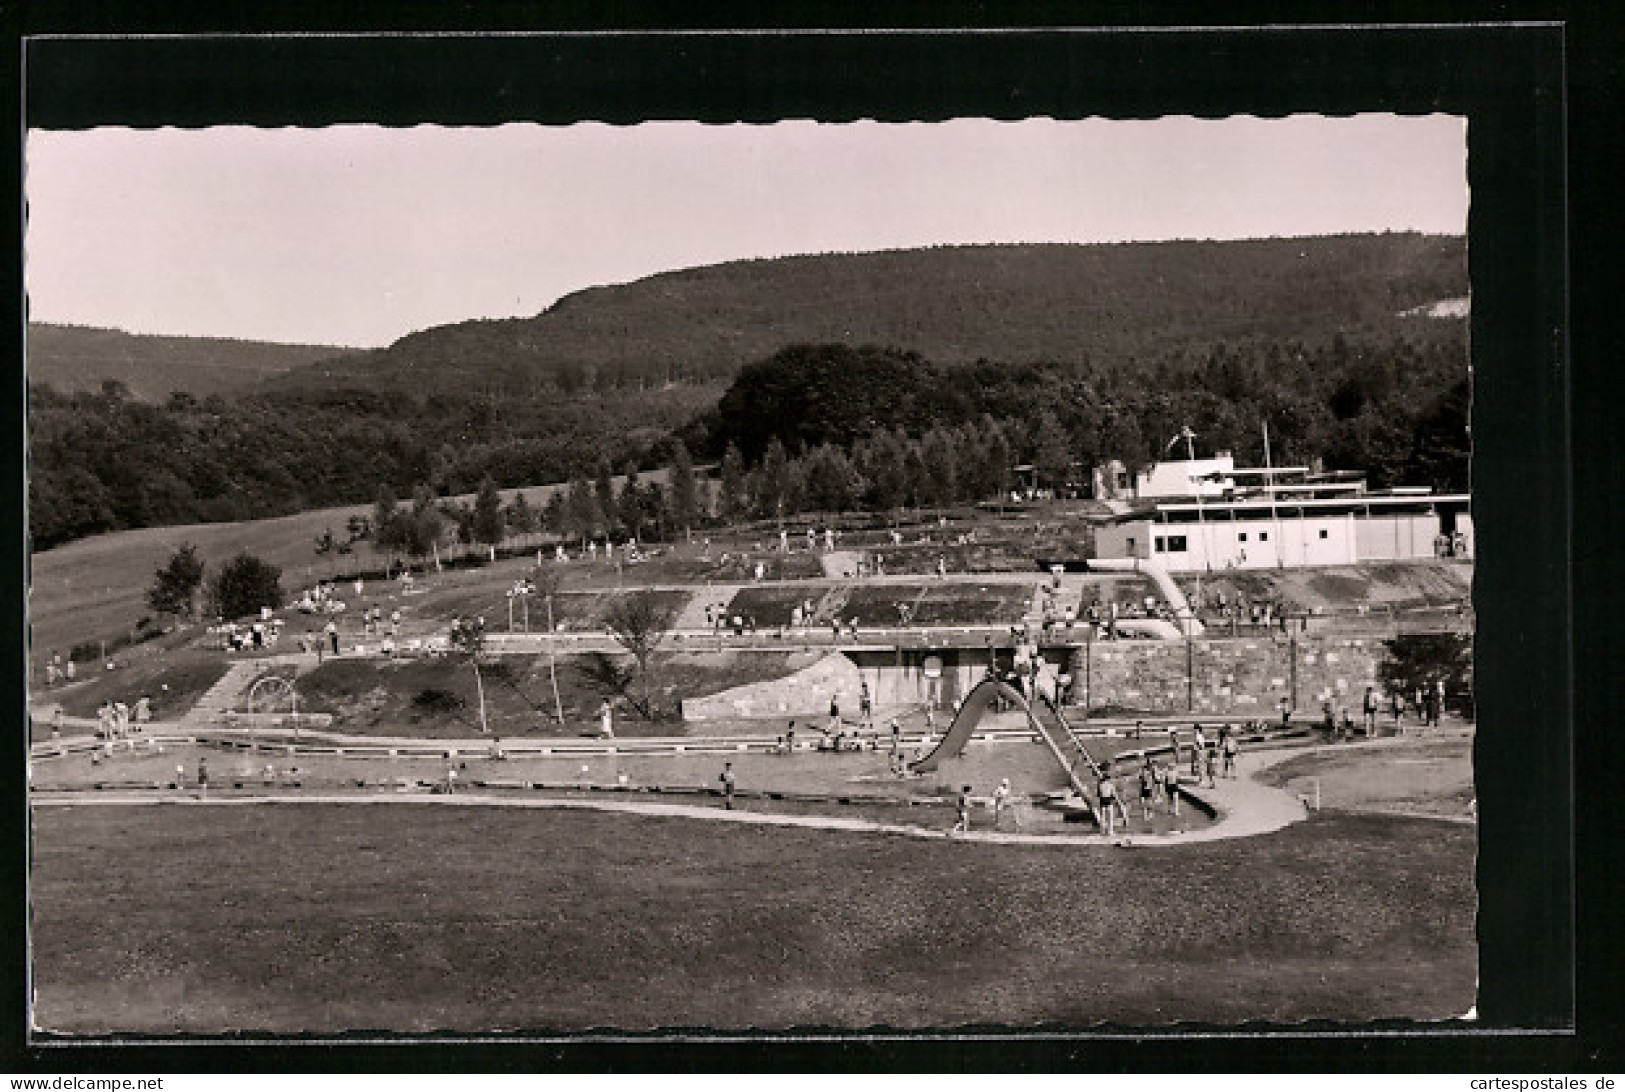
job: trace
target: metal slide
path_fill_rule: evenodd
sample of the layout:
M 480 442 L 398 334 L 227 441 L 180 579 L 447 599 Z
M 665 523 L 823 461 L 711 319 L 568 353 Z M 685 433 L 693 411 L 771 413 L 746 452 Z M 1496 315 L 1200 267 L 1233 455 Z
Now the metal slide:
M 1088 804 L 1090 812 L 1094 815 L 1094 807 L 1084 785 L 1077 775 L 1074 763 L 1069 761 L 1061 744 L 1020 692 L 1003 681 L 989 677 L 979 682 L 967 695 L 943 739 L 929 754 L 911 766 L 914 771 L 925 773 L 936 771 L 943 760 L 956 757 L 961 754 L 976 727 L 996 697 L 1002 696 L 1013 702 L 1023 713 L 1064 771 L 1073 790 Z M 1063 740 L 1076 747 L 1098 775 L 1098 767 L 1064 719 L 1053 706 L 1049 707 L 1057 722 Z
M 1139 558 L 1119 558 L 1107 559 L 1093 558 L 1086 563 L 1091 571 L 1114 572 L 1133 572 L 1143 574 L 1151 580 L 1169 604 L 1177 620 L 1178 630 L 1164 622 L 1161 627 L 1146 627 L 1143 635 L 1160 637 L 1164 639 L 1178 639 L 1182 636 L 1200 636 L 1204 630 L 1203 624 L 1199 621 L 1184 595 L 1165 568 L 1154 560 Z M 1118 624 L 1122 629 L 1127 621 L 1151 621 L 1119 619 Z

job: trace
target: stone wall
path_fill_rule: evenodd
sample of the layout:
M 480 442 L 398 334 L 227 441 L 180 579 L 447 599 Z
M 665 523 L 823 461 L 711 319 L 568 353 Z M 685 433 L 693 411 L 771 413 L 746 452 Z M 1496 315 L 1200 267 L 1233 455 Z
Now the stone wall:
M 1044 655 L 1055 665 L 1067 663 L 1074 680 L 1073 703 L 1096 709 L 1112 706 L 1155 713 L 1238 714 L 1270 719 L 1279 716 L 1281 698 L 1291 696 L 1300 715 L 1318 718 L 1324 700 L 1358 718 L 1365 687 L 1376 684 L 1377 667 L 1385 654 L 1381 639 L 1306 634 L 1294 642 L 1283 636 L 1182 641 L 1101 641 L 1075 648 L 1047 648 Z M 917 705 L 934 698 L 940 706 L 949 706 L 985 676 L 986 649 L 833 653 L 783 678 L 744 686 L 684 702 L 684 719 L 696 721 L 741 717 L 826 717 L 831 694 L 837 695 L 843 715 L 856 721 L 861 685 L 868 683 L 878 715 L 898 705 Z M 925 670 L 928 655 L 941 663 L 940 675 L 931 678 Z
M 1160 712 L 1253 714 L 1265 719 L 1279 715 L 1281 698 L 1291 696 L 1297 709 L 1318 718 L 1323 702 L 1330 699 L 1335 710 L 1346 706 L 1357 721 L 1365 688 L 1377 683 L 1377 666 L 1386 654 L 1380 639 L 1300 635 L 1295 643 L 1284 637 L 1197 640 L 1186 642 L 1099 642 L 1076 650 L 1071 657 L 1075 702 L 1095 708 L 1114 706 Z

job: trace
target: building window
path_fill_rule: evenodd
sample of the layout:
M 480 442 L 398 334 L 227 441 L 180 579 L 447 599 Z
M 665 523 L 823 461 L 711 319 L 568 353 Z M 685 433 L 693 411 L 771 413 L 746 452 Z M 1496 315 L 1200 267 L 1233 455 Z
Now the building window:
M 1154 552 L 1163 552 L 1165 549 L 1165 539 L 1161 536 L 1157 536 L 1154 540 Z
M 1186 552 L 1187 548 L 1187 537 L 1182 535 L 1180 536 L 1170 536 L 1167 540 L 1167 552 Z
M 1245 532 L 1239 532 L 1238 535 L 1238 541 L 1244 543 L 1248 541 L 1248 534 Z
M 1328 539 L 1328 531 L 1325 529 L 1319 529 L 1319 537 L 1322 541 Z
M 1268 541 L 1268 532 L 1260 531 L 1258 537 L 1260 542 Z

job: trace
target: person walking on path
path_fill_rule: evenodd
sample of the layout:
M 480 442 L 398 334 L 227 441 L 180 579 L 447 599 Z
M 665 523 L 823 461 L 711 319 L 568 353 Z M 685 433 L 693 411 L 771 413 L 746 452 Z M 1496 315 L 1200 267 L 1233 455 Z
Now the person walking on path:
M 329 620 L 324 631 L 327 637 L 331 653 L 335 656 L 339 654 L 339 632 L 335 621 Z
M 1406 704 L 1403 694 L 1396 688 L 1391 698 L 1391 713 L 1396 734 L 1403 733 L 1403 719 L 1406 708 Z
M 872 727 L 872 701 L 870 691 L 866 681 L 861 684 L 859 701 L 860 715 L 860 721 L 863 727 L 867 728 Z
M 1235 763 L 1239 748 L 1239 742 L 1235 731 L 1226 735 L 1223 748 L 1224 754 L 1224 777 L 1235 779 Z
M 1198 723 L 1194 727 L 1194 740 L 1190 766 L 1190 773 L 1193 780 L 1201 777 L 1201 769 L 1207 747 L 1207 743 L 1203 727 Z
M 197 765 L 196 778 L 200 793 L 206 795 L 209 777 L 206 759 L 206 756 L 200 756 Z
M 1107 837 L 1113 837 L 1115 833 L 1115 813 L 1121 811 L 1125 829 L 1129 823 L 1126 808 L 1122 803 L 1114 777 L 1112 767 L 1109 765 L 1103 769 L 1097 784 L 1097 809 Z
M 1142 820 L 1149 824 L 1152 818 L 1152 809 L 1157 787 L 1157 776 L 1155 768 L 1152 762 L 1147 758 L 1142 760 L 1139 776 L 1139 791 Z
M 842 724 L 837 695 L 832 694 L 829 707 L 829 732 L 833 733 L 840 730 Z
M 957 833 L 968 833 L 970 829 L 970 815 L 972 803 L 972 786 L 964 785 L 958 797 L 957 804 L 957 819 L 955 824 L 949 831 L 950 836 Z
M 1019 829 L 1022 825 L 1019 813 L 1014 812 L 1011 783 L 1008 778 L 1003 778 L 993 793 L 993 821 L 995 829 L 1000 828 L 1001 818 L 1005 811 L 1009 810 L 1014 818 Z
M 719 777 L 724 798 L 724 806 L 726 810 L 733 810 L 736 781 L 731 762 L 725 762 L 723 770 Z
M 599 711 L 600 729 L 600 736 L 607 739 L 614 739 L 613 720 L 613 706 L 607 698 L 602 701 Z
M 1204 759 L 1205 786 L 1209 788 L 1215 788 L 1218 762 L 1218 747 L 1210 747 L 1205 750 Z
M 1363 725 L 1365 734 L 1368 739 L 1375 735 L 1376 727 L 1377 702 L 1374 687 L 1368 686 L 1365 692 L 1362 709 L 1363 713 Z
M 1168 813 L 1177 819 L 1180 814 L 1180 805 L 1179 786 L 1181 777 L 1178 762 L 1171 762 L 1163 769 L 1163 783 L 1166 795 L 1166 805 Z

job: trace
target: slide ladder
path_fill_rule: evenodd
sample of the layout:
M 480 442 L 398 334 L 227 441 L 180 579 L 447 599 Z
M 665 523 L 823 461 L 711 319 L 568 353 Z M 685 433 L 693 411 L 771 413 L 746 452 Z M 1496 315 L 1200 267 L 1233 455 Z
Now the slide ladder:
M 1079 732 L 1070 725 L 1058 705 L 1045 695 L 1040 695 L 1042 702 L 1054 716 L 1068 739 L 1078 752 L 1097 780 L 1104 776 L 1103 770 L 1089 752 Z
M 1050 705 L 1058 730 L 1054 730 L 1039 717 L 1032 704 L 1017 690 L 1001 680 L 989 677 L 976 685 L 967 695 L 944 737 L 930 753 L 910 767 L 915 771 L 924 773 L 936 771 L 943 760 L 956 757 L 961 754 L 976 726 L 996 698 L 1004 697 L 1021 709 L 1030 724 L 1065 773 L 1072 790 L 1083 800 L 1091 815 L 1099 822 L 1099 817 L 1086 787 L 1078 775 L 1076 762 L 1068 758 L 1063 743 L 1069 743 L 1079 751 L 1092 769 L 1098 772 L 1099 768 L 1063 717 Z

